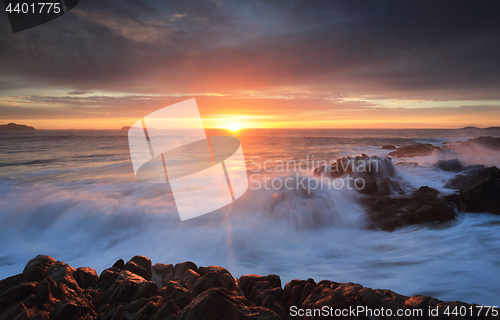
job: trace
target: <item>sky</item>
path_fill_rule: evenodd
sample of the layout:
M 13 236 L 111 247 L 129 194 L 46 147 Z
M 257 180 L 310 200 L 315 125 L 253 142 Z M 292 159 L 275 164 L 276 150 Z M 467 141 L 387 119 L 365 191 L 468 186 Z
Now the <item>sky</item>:
M 206 127 L 228 127 L 236 124 L 244 128 L 455 128 L 473 125 L 481 127 L 500 126 L 500 1 L 333 1 L 258 0 L 244 1 L 109 1 L 82 0 L 72 11 L 46 24 L 13 34 L 5 12 L 0 12 L 0 123 L 23 123 L 39 129 L 118 129 L 133 123 L 151 112 L 180 101 L 195 98 Z

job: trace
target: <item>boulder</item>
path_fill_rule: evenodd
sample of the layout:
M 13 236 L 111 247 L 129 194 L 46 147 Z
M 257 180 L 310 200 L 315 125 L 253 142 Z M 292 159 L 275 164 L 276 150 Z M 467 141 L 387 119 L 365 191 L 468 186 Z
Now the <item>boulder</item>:
M 495 178 L 500 179 L 500 170 L 496 167 L 490 167 L 486 168 L 482 166 L 467 167 L 462 173 L 449 180 L 445 185 L 446 188 L 455 189 L 459 190 L 460 189 L 468 188 L 473 186 L 488 178 Z
M 463 170 L 463 166 L 462 165 L 457 158 L 452 160 L 443 160 L 439 161 L 436 165 L 437 168 L 443 171 L 452 172 L 459 172 Z
M 401 158 L 402 157 L 409 157 L 428 156 L 432 154 L 435 150 L 439 150 L 441 148 L 435 147 L 431 144 L 418 144 L 414 145 L 404 146 L 394 151 L 389 153 L 389 156 L 393 156 Z
M 379 149 L 390 150 L 394 150 L 398 149 L 394 146 L 390 145 L 385 145 L 383 146 Z
M 123 268 L 124 270 L 128 270 L 142 277 L 147 280 L 151 280 L 152 278 L 152 273 L 151 268 L 152 270 L 151 262 L 149 258 L 142 256 L 134 256 L 131 260 L 127 262 Z
M 279 276 L 275 275 L 262 276 L 256 275 L 247 275 L 240 277 L 239 281 L 241 289 L 244 295 L 249 301 L 251 306 L 261 307 L 265 307 L 271 310 L 281 319 L 286 319 L 288 314 L 286 301 L 284 291 L 281 286 L 281 281 Z
M 457 148 L 459 149 L 468 148 L 474 148 L 475 146 L 479 146 L 484 147 L 489 149 L 500 150 L 500 138 L 493 137 L 489 136 L 483 136 L 472 139 L 470 139 L 466 141 L 460 143 Z
M 459 190 L 459 198 L 463 206 L 465 211 L 472 212 L 487 212 L 495 214 L 500 214 L 500 178 L 488 178 L 473 186 Z
M 172 280 L 173 280 L 175 272 L 175 267 L 171 264 L 166 264 L 156 263 L 152 268 L 152 275 L 153 273 L 152 280 L 155 281 L 158 285 L 160 287 L 164 287 Z
M 281 318 L 272 311 L 266 308 L 260 307 L 249 307 L 246 299 L 239 295 L 233 293 L 224 288 L 212 288 L 199 295 L 179 313 L 178 320 L 192 320 L 207 319 L 232 320 L 236 319 L 241 320 L 278 320 L 287 318 Z
M 94 288 L 97 275 L 92 268 L 82 268 L 74 269 L 63 263 L 46 256 L 38 256 L 27 264 L 24 273 L 0 281 L 0 319 L 25 319 L 34 320 L 65 319 L 158 320 L 195 319 L 289 319 L 290 306 L 305 309 L 319 309 L 325 306 L 332 310 L 355 308 L 365 306 L 372 309 L 381 308 L 394 310 L 399 309 L 421 309 L 426 310 L 430 307 L 439 309 L 440 318 L 444 318 L 444 309 L 463 306 L 469 309 L 471 305 L 461 302 L 445 302 L 426 296 L 403 296 L 388 290 L 372 289 L 353 283 L 341 283 L 325 280 L 316 283 L 313 279 L 291 281 L 281 288 L 281 279 L 276 275 L 247 275 L 240 277 L 238 286 L 235 279 L 225 268 L 214 266 L 197 268 L 192 262 L 178 264 L 175 268 L 171 265 L 155 265 L 152 271 L 170 274 L 173 278 L 177 269 L 177 277 L 189 277 L 194 274 L 198 274 L 193 288 L 187 279 L 170 280 L 164 288 L 159 289 L 155 282 L 150 281 L 128 270 L 117 272 L 112 270 L 120 270 L 117 266 L 105 270 L 97 280 L 101 293 Z M 422 187 L 410 196 L 422 203 L 423 198 L 440 198 L 439 192 L 430 188 Z M 495 317 L 482 315 L 473 319 L 495 319 Z M 371 319 L 366 315 L 360 314 L 356 319 Z M 100 282 L 111 282 L 107 289 Z M 492 187 L 486 182 L 485 188 Z M 76 288 L 69 288 L 76 283 Z
M 391 159 L 386 157 L 369 156 L 363 153 L 361 156 L 351 157 L 345 157 L 338 160 L 330 165 L 320 165 L 312 172 L 316 175 L 329 178 L 338 178 L 347 175 L 358 177 L 370 177 L 372 176 L 376 178 L 393 177 L 397 175 L 396 169 L 393 164 Z
M 440 195 L 439 191 L 429 187 L 423 186 L 409 195 L 395 196 L 387 195 L 383 193 L 376 193 L 366 196 L 363 200 L 368 209 L 369 217 L 374 227 L 387 231 L 392 231 L 397 228 L 414 224 L 418 224 L 426 222 L 442 222 L 454 219 L 456 215 L 455 211 L 445 198 Z
M 81 267 L 76 270 L 75 274 L 75 278 L 80 288 L 86 289 L 89 288 L 95 288 L 97 285 L 98 281 L 98 277 L 96 271 L 92 268 L 87 268 Z

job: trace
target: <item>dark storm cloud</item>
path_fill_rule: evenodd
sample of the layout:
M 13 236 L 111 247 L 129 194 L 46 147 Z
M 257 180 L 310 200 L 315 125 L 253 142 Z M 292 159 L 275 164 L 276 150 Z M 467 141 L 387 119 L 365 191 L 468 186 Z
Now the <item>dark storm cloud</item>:
M 322 92 L 349 92 L 407 98 L 456 99 L 498 99 L 500 80 L 500 1 L 473 2 L 409 1 L 326 1 L 175 1 L 164 3 L 158 1 L 82 2 L 72 12 L 45 25 L 16 34 L 11 33 L 4 17 L 0 24 L 0 75 L 13 79 L 10 84 L 0 83 L 0 89 L 29 83 L 68 87 L 72 90 L 109 90 L 140 93 L 233 92 L 256 90 L 278 90 L 289 87 Z

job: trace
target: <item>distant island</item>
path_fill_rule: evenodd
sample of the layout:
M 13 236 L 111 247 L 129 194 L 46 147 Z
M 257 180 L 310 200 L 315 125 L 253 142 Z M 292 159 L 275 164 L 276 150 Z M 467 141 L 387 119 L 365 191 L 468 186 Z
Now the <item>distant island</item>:
M 128 130 L 132 127 L 130 126 L 125 126 L 120 129 L 122 130 Z
M 486 128 L 480 128 L 473 126 L 468 126 L 460 129 L 465 130 L 473 129 L 484 130 L 500 130 L 500 127 L 496 126 L 494 126 Z
M 0 125 L 0 130 L 36 130 L 34 127 L 21 124 L 11 123 L 7 124 Z

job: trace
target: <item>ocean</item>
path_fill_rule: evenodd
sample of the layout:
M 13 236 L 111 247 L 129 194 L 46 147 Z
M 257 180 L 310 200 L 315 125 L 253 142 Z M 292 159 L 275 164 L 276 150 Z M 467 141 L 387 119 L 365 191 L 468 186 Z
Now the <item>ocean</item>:
M 456 220 L 443 223 L 429 223 L 402 228 L 392 232 L 367 229 L 366 213 L 357 190 L 329 188 L 305 192 L 272 187 L 285 179 L 315 179 L 312 171 L 319 160 L 333 161 L 344 156 L 366 155 L 387 156 L 390 150 L 380 149 L 385 145 L 399 146 L 422 143 L 440 146 L 486 135 L 500 137 L 500 130 L 400 129 L 326 129 L 302 130 L 280 129 L 245 129 L 237 132 L 222 130 L 207 130 L 208 135 L 234 135 L 241 141 L 251 185 L 244 195 L 232 204 L 201 217 L 181 222 L 168 184 L 149 184 L 136 181 L 131 163 L 126 130 L 0 131 L 0 279 L 20 273 L 28 261 L 39 254 L 49 255 L 74 267 L 93 267 L 99 273 L 119 259 L 127 260 L 136 255 L 148 256 L 154 263 L 175 263 L 191 261 L 200 266 L 217 265 L 225 267 L 236 277 L 246 274 L 279 274 L 283 284 L 293 279 L 327 280 L 358 283 L 366 287 L 388 289 L 404 295 L 429 295 L 442 300 L 456 300 L 484 305 L 499 305 L 500 291 L 500 216 L 486 213 L 475 214 L 460 212 Z M 500 153 L 490 150 L 448 156 L 436 154 L 425 157 L 393 159 L 399 177 L 415 188 L 426 185 L 447 194 L 454 192 L 443 187 L 456 173 L 439 171 L 433 164 L 446 157 L 457 158 L 465 165 L 483 164 L 500 166 Z M 271 182 L 270 188 L 264 188 L 264 178 Z M 301 163 L 302 167 L 289 167 Z

